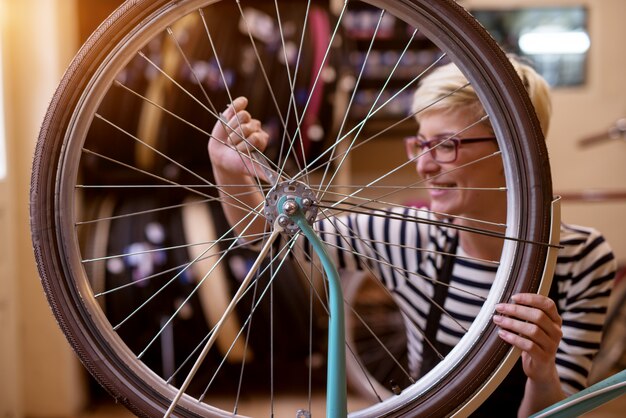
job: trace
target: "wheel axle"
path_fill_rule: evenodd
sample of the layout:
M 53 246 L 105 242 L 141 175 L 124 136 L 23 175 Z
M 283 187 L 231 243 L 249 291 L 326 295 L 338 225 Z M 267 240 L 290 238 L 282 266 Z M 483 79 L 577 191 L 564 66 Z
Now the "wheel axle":
M 317 220 L 318 208 L 318 204 L 317 199 L 313 191 L 307 186 L 301 182 L 287 181 L 278 184 L 270 191 L 266 197 L 264 213 L 269 223 L 273 225 L 276 223 L 282 227 L 285 233 L 292 235 L 302 230 L 293 219 L 294 214 L 302 213 L 307 222 L 311 225 Z

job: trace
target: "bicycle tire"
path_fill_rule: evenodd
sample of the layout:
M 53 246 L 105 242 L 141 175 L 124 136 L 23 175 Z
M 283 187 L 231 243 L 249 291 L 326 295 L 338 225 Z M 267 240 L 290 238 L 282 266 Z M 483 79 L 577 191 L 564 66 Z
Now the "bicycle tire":
M 88 132 L 94 123 L 98 106 L 125 65 L 153 38 L 184 16 L 216 2 L 204 0 L 132 0 L 126 2 L 103 23 L 82 48 L 70 65 L 55 94 L 42 126 L 35 153 L 31 184 L 31 225 L 34 250 L 44 290 L 58 323 L 86 368 L 115 398 L 139 416 L 160 416 L 168 407 L 177 390 L 143 364 L 116 335 L 94 297 L 82 263 L 80 247 L 75 233 L 81 192 L 77 188 L 81 164 L 88 164 L 82 150 Z M 507 270 L 502 289 L 485 305 L 487 312 L 498 300 L 506 300 L 513 293 L 537 291 L 546 260 L 550 225 L 551 182 L 547 153 L 539 125 L 523 86 L 500 48 L 472 17 L 453 1 L 400 0 L 396 1 L 368 1 L 422 31 L 464 71 L 477 90 L 496 130 L 507 173 L 507 182 L 511 182 L 508 221 L 516 240 L 506 242 L 502 263 Z M 499 339 L 485 312 L 462 356 L 453 360 L 444 373 L 424 379 L 400 396 L 354 413 L 355 416 L 446 416 L 458 411 L 466 401 L 478 392 L 511 349 Z M 190 396 L 183 396 L 174 413 L 180 416 L 232 416 L 232 413 L 198 402 Z

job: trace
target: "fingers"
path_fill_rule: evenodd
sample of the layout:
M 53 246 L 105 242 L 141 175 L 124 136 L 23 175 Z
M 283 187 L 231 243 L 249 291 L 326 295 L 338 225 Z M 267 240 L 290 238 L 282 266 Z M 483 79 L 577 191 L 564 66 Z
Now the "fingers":
M 248 151 L 257 150 L 262 151 L 267 143 L 268 135 L 262 128 L 261 122 L 255 119 L 251 119 L 249 114 L 246 112 L 235 122 L 238 127 L 230 132 L 228 136 L 229 142 L 232 145 L 239 151 Z
M 246 97 L 238 97 L 220 114 L 218 115 L 218 119 L 213 130 L 212 135 L 215 138 L 220 142 L 226 142 L 226 139 L 234 130 L 241 123 L 240 120 L 245 117 L 245 109 L 249 103 Z M 249 119 L 249 113 L 248 115 L 248 121 Z
M 499 334 L 504 340 L 521 349 L 528 352 L 538 354 L 544 352 L 547 354 L 555 354 L 561 337 L 560 328 L 556 327 L 551 328 L 546 326 L 541 326 L 535 323 L 520 321 L 516 319 L 504 316 L 496 315 L 493 319 L 495 324 L 500 327 Z
M 261 129 L 261 123 L 257 120 L 253 120 L 247 111 L 243 111 L 239 113 L 229 121 L 227 130 L 232 144 L 236 145 L 244 140 L 248 136 Z
M 552 299 L 544 296 L 535 294 L 524 293 L 511 296 L 514 303 L 505 303 L 496 305 L 496 311 L 501 314 L 516 318 L 520 320 L 547 326 L 546 332 L 550 331 L 554 327 L 551 325 L 556 324 L 559 328 L 562 324 L 562 320 L 558 312 L 556 305 Z
M 511 297 L 513 303 L 501 303 L 496 306 L 496 313 L 493 317 L 493 322 L 499 327 L 498 334 L 501 339 L 522 351 L 522 363 L 526 377 L 535 382 L 552 383 L 556 381 L 558 387 L 558 376 L 556 368 L 556 359 L 557 351 L 563 335 L 561 328 L 563 322 L 558 312 L 556 305 L 552 299 L 536 294 L 521 293 Z
M 251 177 L 259 177 L 264 181 L 263 174 L 264 170 L 259 170 L 253 165 L 260 164 L 253 154 L 253 150 L 261 153 L 265 150 L 269 141 L 269 134 L 264 130 L 260 121 L 253 118 L 247 110 L 248 100 L 244 97 L 239 97 L 232 102 L 219 116 L 210 135 L 207 147 L 213 170 L 216 176 L 223 179 L 227 177 L 231 180 L 238 178 L 237 182 L 245 182 L 244 178 Z
M 562 336 L 561 326 L 562 322 L 555 304 L 552 300 L 544 296 L 533 294 L 519 294 L 512 297 L 514 303 L 505 303 L 496 305 L 496 310 L 498 314 L 493 317 L 494 323 L 500 327 L 500 335 L 504 340 L 529 353 L 536 356 L 554 355 Z
M 528 338 L 533 341 L 540 343 L 548 339 L 547 346 L 553 347 L 552 341 L 560 341 L 562 334 L 561 329 L 562 321 L 555 304 L 551 299 L 544 296 L 524 293 L 512 296 L 514 303 L 504 303 L 496 305 L 496 311 L 499 315 L 494 316 L 494 322 L 504 329 L 519 334 Z
M 536 308 L 540 310 L 544 313 L 549 316 L 552 321 L 561 324 L 562 321 L 555 303 L 552 299 L 541 295 L 530 293 L 520 293 L 512 296 L 512 300 L 517 304 Z
M 248 103 L 248 99 L 245 97 L 238 97 L 228 106 L 226 110 L 222 113 L 220 118 L 223 122 L 231 120 L 235 115 L 237 113 L 241 111 L 247 107 Z
M 249 112 L 245 110 L 248 104 L 247 98 L 243 97 L 238 97 L 220 114 L 219 119 L 213 132 L 213 136 L 219 143 L 231 145 L 239 151 L 248 152 L 252 150 L 256 150 L 263 151 L 268 140 L 268 134 L 263 130 L 261 122 L 257 119 L 253 119 Z

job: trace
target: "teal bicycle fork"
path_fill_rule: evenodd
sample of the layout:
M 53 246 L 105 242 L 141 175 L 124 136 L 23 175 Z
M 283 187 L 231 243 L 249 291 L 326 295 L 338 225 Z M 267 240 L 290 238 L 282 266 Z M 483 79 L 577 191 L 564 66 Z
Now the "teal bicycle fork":
M 347 414 L 346 355 L 345 344 L 345 322 L 344 317 L 343 294 L 339 274 L 322 241 L 312 228 L 311 224 L 315 218 L 317 209 L 314 196 L 305 186 L 298 184 L 289 184 L 278 188 L 281 194 L 272 196 L 271 192 L 268 198 L 276 203 L 268 217 L 272 219 L 275 215 L 276 228 L 281 228 L 289 233 L 302 232 L 319 258 L 328 280 L 329 299 L 328 303 L 329 321 L 327 367 L 327 387 L 326 414 L 327 418 L 345 418 Z
M 291 217 L 300 228 L 302 232 L 310 242 L 321 262 L 328 279 L 329 295 L 329 321 L 327 373 L 327 418 L 343 418 L 347 416 L 347 402 L 345 348 L 345 323 L 344 318 L 343 295 L 339 275 L 322 242 L 303 216 L 301 211 Z

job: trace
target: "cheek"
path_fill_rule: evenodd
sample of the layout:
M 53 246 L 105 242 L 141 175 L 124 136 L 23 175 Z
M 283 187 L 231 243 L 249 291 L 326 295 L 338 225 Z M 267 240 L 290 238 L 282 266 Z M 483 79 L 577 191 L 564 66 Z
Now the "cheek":
M 504 168 L 501 162 L 499 162 L 496 167 L 494 171 L 494 179 L 498 185 L 504 187 L 506 182 L 505 179 L 505 175 Z
M 485 187 L 490 186 L 505 187 L 505 179 L 504 168 L 501 161 L 496 161 L 490 162 L 483 167 L 482 172 L 478 177 Z

